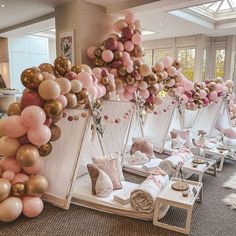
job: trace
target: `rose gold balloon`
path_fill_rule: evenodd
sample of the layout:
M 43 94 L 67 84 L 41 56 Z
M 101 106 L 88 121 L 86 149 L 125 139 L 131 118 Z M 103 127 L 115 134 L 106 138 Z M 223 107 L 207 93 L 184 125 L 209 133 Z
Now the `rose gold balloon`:
M 12 185 L 11 191 L 11 195 L 16 196 L 14 197 L 19 197 L 23 195 L 25 192 L 25 187 L 24 183 L 16 183 Z
M 158 79 L 156 75 L 152 72 L 151 73 L 151 74 L 146 77 L 145 80 L 146 81 L 148 85 L 155 85 L 157 83 Z
M 81 65 L 76 65 L 72 67 L 71 71 L 76 73 L 77 74 L 81 72 L 82 72 L 86 71 L 84 69 L 79 66 Z
M 151 73 L 152 72 L 150 67 L 148 65 L 144 64 L 142 64 L 139 68 L 139 72 L 141 76 L 146 77 L 144 76 L 149 76 Z
M 0 137 L 2 137 L 6 135 L 5 132 L 5 123 L 6 119 L 0 119 Z
M 114 83 L 110 82 L 109 82 L 107 86 L 106 84 L 106 90 L 107 92 L 111 92 L 115 91 L 115 87 L 116 88 Z
M 57 123 L 62 117 L 63 113 L 62 113 L 57 116 L 53 116 L 52 119 L 52 123 Z
M 159 92 L 157 87 L 153 86 L 148 87 L 148 91 L 151 92 L 149 93 L 154 95 L 157 94 Z
M 60 138 L 61 134 L 61 129 L 56 125 L 54 124 L 50 126 L 51 133 L 51 137 L 50 141 L 52 142 L 58 140 Z
M 45 157 L 43 156 L 48 156 L 51 152 L 52 151 L 52 147 L 51 143 L 47 143 L 43 145 L 42 145 L 38 148 L 39 154 L 40 156 Z
M 64 76 L 67 72 L 71 71 L 71 64 L 70 60 L 66 57 L 62 56 L 58 57 L 57 57 L 54 62 L 54 66 L 56 71 L 61 75 Z
M 29 69 L 24 70 L 21 75 L 21 81 L 22 83 L 25 87 L 30 89 L 34 89 L 38 88 L 41 82 L 44 81 L 44 78 L 42 74 L 39 69 L 31 68 L 27 68 Z
M 8 111 L 7 112 L 8 116 L 15 115 L 21 115 L 22 110 L 20 102 L 16 102 L 12 103 L 8 108 Z
M 55 100 L 49 100 L 45 102 L 43 106 L 43 109 L 48 117 L 55 117 L 60 115 L 63 111 L 63 107 L 61 103 L 59 101 Z
M 55 69 L 53 65 L 49 63 L 44 63 L 40 64 L 39 68 L 41 72 L 47 72 L 51 74 L 55 75 Z
M 43 176 L 39 175 L 34 175 L 36 176 L 31 176 L 29 180 L 25 183 L 26 190 L 26 194 L 32 196 L 37 196 L 42 194 L 47 190 L 48 184 L 47 178 Z
M 77 106 L 77 98 L 75 94 L 73 93 L 67 93 L 69 94 L 65 95 L 67 99 L 67 106 L 65 107 L 69 108 L 73 108 Z
M 40 85 L 38 90 L 40 97 L 46 100 L 57 99 L 60 95 L 61 90 L 60 87 L 56 81 L 52 80 L 44 80 Z
M 69 93 L 71 89 L 71 83 L 67 78 L 61 77 L 59 78 L 57 78 L 56 81 L 57 83 L 60 87 L 61 94 L 64 95 Z
M 141 46 L 135 46 L 133 51 L 136 58 L 137 57 L 143 57 L 145 54 L 145 49 Z
M 15 156 L 16 153 L 21 144 L 20 143 L 18 139 L 16 138 L 15 138 L 4 136 L 5 137 L 0 138 L 0 155 L 7 157 Z
M 16 157 L 17 163 L 21 165 L 23 167 L 29 167 L 34 165 L 39 159 L 39 153 L 37 149 L 34 145 L 28 144 L 24 144 L 26 145 L 22 145 L 17 152 Z
M 22 211 L 23 207 L 23 205 L 21 199 L 17 197 L 10 197 L 6 199 L 1 203 L 0 204 L 0 221 L 5 222 L 9 222 L 13 221 L 19 217 Z
M 9 182 L 10 181 L 4 178 L 0 178 L 0 202 L 1 202 L 7 198 L 10 194 L 11 190 L 11 183 Z
M 102 97 L 106 100 L 110 100 L 111 98 L 111 94 L 112 96 L 111 92 L 108 92 Z

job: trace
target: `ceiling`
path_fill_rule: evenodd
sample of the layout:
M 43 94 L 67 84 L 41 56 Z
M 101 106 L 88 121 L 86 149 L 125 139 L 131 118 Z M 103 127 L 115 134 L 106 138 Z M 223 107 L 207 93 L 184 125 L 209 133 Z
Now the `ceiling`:
M 129 0 L 87 0 L 85 1 L 106 7 L 107 13 L 119 17 L 123 16 L 126 11 L 133 11 L 136 15 L 136 17 L 142 21 L 143 29 L 155 32 L 154 34 L 144 36 L 144 40 L 173 37 L 198 34 L 205 34 L 211 36 L 222 36 L 236 34 L 236 25 L 232 25 L 232 27 L 223 29 L 217 28 L 213 28 L 204 22 L 196 21 L 190 21 L 169 13 L 170 11 L 177 10 L 206 3 L 217 1 L 218 0 L 155 0 L 135 0 L 137 1 Z M 4 1 L 6 6 L 5 8 L 0 8 L 0 36 L 6 36 L 6 34 L 1 34 L 1 30 L 7 28 L 29 21 L 35 18 L 44 16 L 48 14 L 53 14 L 54 10 L 54 7 L 73 1 L 74 0 L 5 0 L 0 0 L 0 4 Z M 52 29 L 55 25 L 54 20 L 50 19 L 37 24 L 32 26 L 24 27 L 18 30 L 21 34 L 24 31 L 29 33 L 27 34 L 34 34 L 45 37 L 53 37 L 54 33 L 48 30 Z M 20 11 L 23 14 L 19 14 Z

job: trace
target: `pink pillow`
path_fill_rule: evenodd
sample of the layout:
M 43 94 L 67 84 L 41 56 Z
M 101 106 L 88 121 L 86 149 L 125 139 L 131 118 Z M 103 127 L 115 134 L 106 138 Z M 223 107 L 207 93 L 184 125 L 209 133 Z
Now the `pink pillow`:
M 171 138 L 173 139 L 177 137 L 178 135 L 183 139 L 188 140 L 189 138 L 189 130 L 182 130 L 172 129 L 174 130 L 170 132 Z
M 236 132 L 235 128 L 226 128 L 228 129 L 224 129 L 221 131 L 223 135 L 224 135 L 228 138 L 232 139 L 236 139 Z
M 153 150 L 152 144 L 146 139 L 144 138 L 135 138 L 134 140 L 133 138 L 133 143 L 131 147 L 130 154 L 132 155 L 137 151 L 139 151 L 143 153 L 149 158 L 150 158 L 154 155 Z

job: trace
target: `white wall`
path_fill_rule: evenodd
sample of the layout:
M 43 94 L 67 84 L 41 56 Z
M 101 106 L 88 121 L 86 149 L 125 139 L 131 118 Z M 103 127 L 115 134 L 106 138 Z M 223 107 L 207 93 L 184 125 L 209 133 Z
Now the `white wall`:
M 49 59 L 49 63 L 54 64 L 54 60 L 56 59 L 56 40 L 54 39 L 48 39 L 48 49 Z
M 49 39 L 40 37 L 27 36 L 25 37 L 12 37 L 8 38 L 9 61 L 10 72 L 10 76 L 11 88 L 13 88 L 23 90 L 23 85 L 21 84 L 20 77 L 22 71 L 29 67 L 38 66 L 42 63 L 49 62 L 48 44 L 48 40 Z

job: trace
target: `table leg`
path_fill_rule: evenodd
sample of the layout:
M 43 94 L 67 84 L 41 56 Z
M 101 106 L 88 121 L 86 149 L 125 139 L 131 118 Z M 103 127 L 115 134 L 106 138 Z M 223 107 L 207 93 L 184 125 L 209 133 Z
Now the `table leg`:
M 189 234 L 191 225 L 192 213 L 192 208 L 188 209 L 187 210 L 187 216 L 186 223 L 185 234 Z
M 222 155 L 220 163 L 219 168 L 217 168 L 217 171 L 221 171 L 220 172 L 223 170 L 224 160 L 225 156 L 223 155 Z
M 202 182 L 203 174 L 204 173 L 202 173 L 198 175 L 198 182 Z
M 157 200 L 156 199 L 155 209 L 154 210 L 153 221 L 153 225 L 157 226 L 158 221 L 159 217 L 160 202 Z

